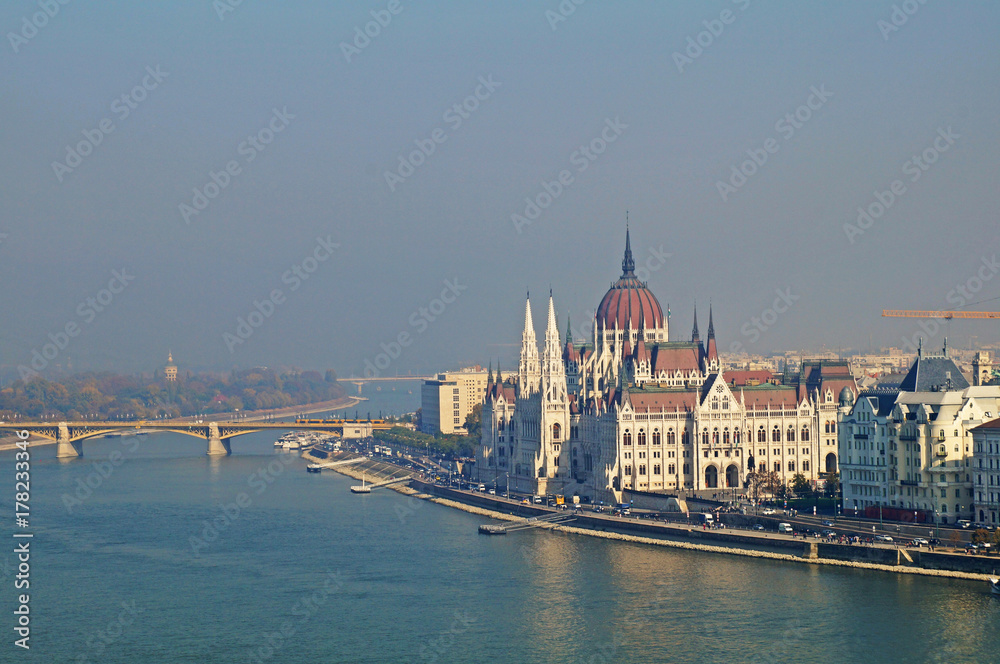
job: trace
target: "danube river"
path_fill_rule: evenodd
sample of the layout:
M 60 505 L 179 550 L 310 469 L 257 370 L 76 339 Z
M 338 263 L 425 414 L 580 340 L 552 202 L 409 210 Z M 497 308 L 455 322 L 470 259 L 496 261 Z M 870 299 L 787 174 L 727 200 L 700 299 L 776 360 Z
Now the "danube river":
M 167 662 L 749 662 L 984 662 L 1000 653 L 1000 601 L 991 598 L 983 583 L 804 565 L 659 548 L 551 532 L 525 531 L 494 538 L 476 534 L 482 518 L 384 490 L 360 496 L 347 491 L 354 481 L 334 473 L 308 474 L 298 455 L 273 452 L 271 435 L 254 434 L 234 439 L 230 458 L 207 458 L 204 442 L 172 433 L 85 441 L 85 459 L 56 460 L 54 445 L 34 449 L 31 470 L 31 651 L 13 647 L 14 574 L 17 562 L 8 545 L 3 560 L 6 631 L 0 662 Z M 2 505 L 12 514 L 14 471 L 2 477 Z M 3 452 L 4 468 L 13 469 L 13 452 Z M 117 466 L 104 463 L 116 451 Z

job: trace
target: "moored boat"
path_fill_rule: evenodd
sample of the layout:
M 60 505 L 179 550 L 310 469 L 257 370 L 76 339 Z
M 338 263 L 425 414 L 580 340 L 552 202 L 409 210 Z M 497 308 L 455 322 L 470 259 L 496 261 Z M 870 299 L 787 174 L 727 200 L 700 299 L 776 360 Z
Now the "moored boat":
M 991 592 L 994 595 L 1000 595 L 1000 578 L 994 577 L 990 577 L 989 580 Z

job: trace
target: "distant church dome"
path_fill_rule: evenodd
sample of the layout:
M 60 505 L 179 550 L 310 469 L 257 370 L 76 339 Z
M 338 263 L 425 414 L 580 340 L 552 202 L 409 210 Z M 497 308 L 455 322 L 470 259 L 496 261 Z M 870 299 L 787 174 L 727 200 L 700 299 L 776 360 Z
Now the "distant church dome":
M 839 406 L 852 406 L 854 403 L 854 395 L 849 387 L 845 386 L 841 391 L 839 397 Z
M 616 326 L 623 330 L 631 327 L 636 329 L 645 328 L 659 328 L 665 326 L 662 308 L 653 293 L 634 274 L 635 266 L 630 246 L 630 238 L 627 230 L 625 251 L 622 267 L 623 273 L 619 280 L 613 284 L 602 300 L 597 311 L 597 323 L 601 328 L 610 329 Z

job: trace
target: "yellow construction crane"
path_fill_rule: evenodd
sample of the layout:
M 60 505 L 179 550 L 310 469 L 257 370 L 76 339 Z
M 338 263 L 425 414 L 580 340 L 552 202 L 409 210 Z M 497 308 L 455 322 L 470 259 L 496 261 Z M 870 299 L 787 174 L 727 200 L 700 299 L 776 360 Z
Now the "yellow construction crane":
M 882 317 L 902 317 L 933 318 L 956 319 L 1000 319 L 1000 312 L 953 311 L 932 311 L 910 310 L 882 310 Z

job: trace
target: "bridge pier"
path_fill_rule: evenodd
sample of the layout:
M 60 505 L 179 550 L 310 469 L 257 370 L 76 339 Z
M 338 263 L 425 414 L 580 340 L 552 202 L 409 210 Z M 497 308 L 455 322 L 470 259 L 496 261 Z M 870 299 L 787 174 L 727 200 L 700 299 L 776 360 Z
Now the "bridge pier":
M 230 439 L 221 437 L 217 423 L 212 423 L 209 425 L 208 442 L 208 449 L 207 454 L 211 456 L 223 455 L 227 455 L 231 454 Z
M 57 443 L 57 458 L 74 458 L 83 457 L 82 440 L 71 440 L 69 429 L 66 423 L 64 422 L 58 424 L 56 441 Z

